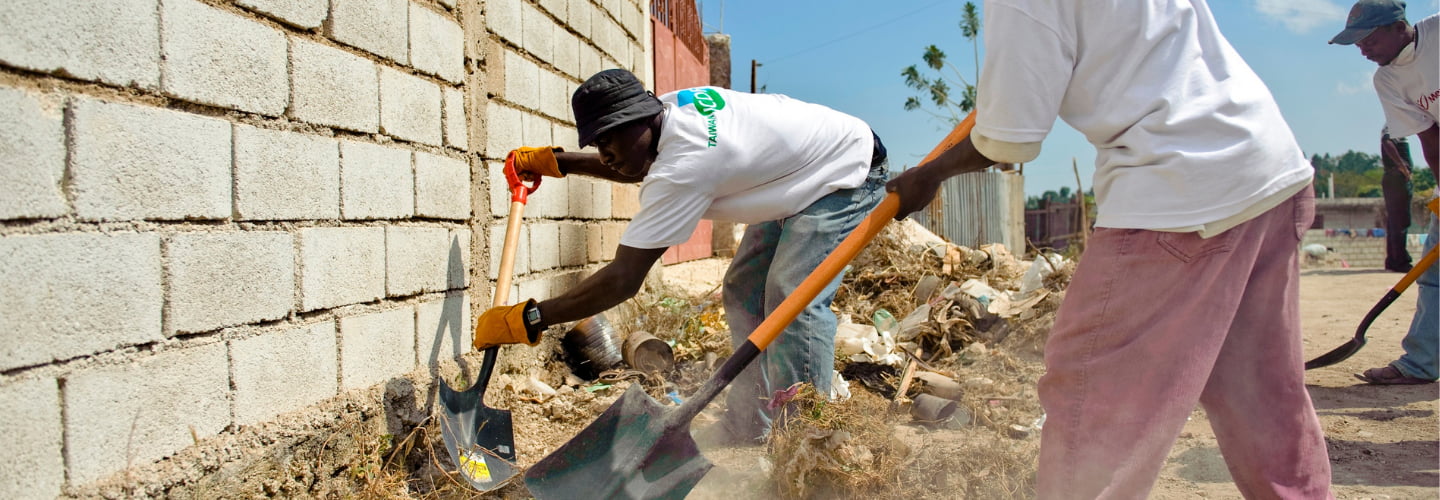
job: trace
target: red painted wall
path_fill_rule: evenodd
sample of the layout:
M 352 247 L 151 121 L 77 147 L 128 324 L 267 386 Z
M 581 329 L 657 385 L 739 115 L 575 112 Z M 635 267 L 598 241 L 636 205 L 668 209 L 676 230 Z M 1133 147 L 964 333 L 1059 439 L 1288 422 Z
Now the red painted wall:
M 652 17 L 655 76 L 655 91 L 657 95 L 686 88 L 709 85 L 709 72 L 708 49 L 704 46 L 693 49 L 685 44 L 684 40 L 660 20 Z M 712 223 L 707 220 L 701 222 L 689 240 L 668 250 L 661 259 L 664 264 L 670 264 L 709 257 L 713 255 L 712 240 Z

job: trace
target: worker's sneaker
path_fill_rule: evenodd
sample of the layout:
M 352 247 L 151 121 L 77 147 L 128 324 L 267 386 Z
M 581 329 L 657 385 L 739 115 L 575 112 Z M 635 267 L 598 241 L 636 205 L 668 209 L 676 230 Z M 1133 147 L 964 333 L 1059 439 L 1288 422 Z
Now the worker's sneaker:
M 1408 273 L 1412 269 L 1412 265 L 1408 264 L 1401 264 L 1399 265 L 1388 265 L 1384 268 L 1389 271 L 1401 273 Z
M 1371 384 L 1380 385 L 1407 385 L 1428 384 L 1433 383 L 1436 381 L 1412 377 L 1405 375 L 1393 366 L 1387 366 L 1369 369 L 1361 374 L 1355 374 L 1356 378 Z

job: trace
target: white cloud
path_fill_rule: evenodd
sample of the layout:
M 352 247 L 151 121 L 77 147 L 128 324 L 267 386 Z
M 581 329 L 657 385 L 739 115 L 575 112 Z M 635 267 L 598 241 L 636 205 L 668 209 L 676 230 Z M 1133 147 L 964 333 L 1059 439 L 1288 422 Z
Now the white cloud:
M 1255 9 L 1263 15 L 1283 24 L 1290 30 L 1298 34 L 1304 34 L 1319 26 L 1327 25 L 1342 26 L 1348 11 L 1348 6 L 1341 7 L 1330 0 L 1255 0 Z
M 1343 81 L 1337 82 L 1335 92 L 1343 96 L 1373 93 L 1373 72 L 1360 72 L 1351 78 L 1350 82 Z

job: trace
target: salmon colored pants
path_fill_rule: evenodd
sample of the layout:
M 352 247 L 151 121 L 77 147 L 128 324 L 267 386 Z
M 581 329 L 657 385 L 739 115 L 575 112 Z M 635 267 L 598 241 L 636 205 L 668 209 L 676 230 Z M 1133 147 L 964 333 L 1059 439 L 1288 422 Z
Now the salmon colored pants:
M 1048 417 L 1042 435 L 1036 494 L 1040 499 L 1145 499 L 1196 402 L 1205 409 L 1232 477 L 1245 498 L 1329 498 L 1330 468 L 1324 436 L 1304 383 L 1302 343 L 1298 303 L 1298 243 L 1314 217 L 1313 191 L 1307 188 L 1268 212 L 1206 240 L 1194 234 L 1101 228 L 1092 236 L 1070 285 L 1045 350 L 1046 374 L 1039 380 L 1039 397 Z

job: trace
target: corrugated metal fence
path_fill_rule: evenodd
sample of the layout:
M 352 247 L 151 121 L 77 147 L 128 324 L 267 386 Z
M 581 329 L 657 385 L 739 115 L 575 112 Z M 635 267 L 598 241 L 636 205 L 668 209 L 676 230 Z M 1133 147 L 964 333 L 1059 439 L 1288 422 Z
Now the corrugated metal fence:
M 1023 177 L 1014 173 L 998 172 L 975 172 L 952 177 L 944 182 L 939 193 L 939 203 L 917 214 L 917 219 L 931 231 L 954 243 L 973 248 L 989 243 L 1002 243 L 1017 256 L 1025 253 L 1024 210 L 1024 192 Z

